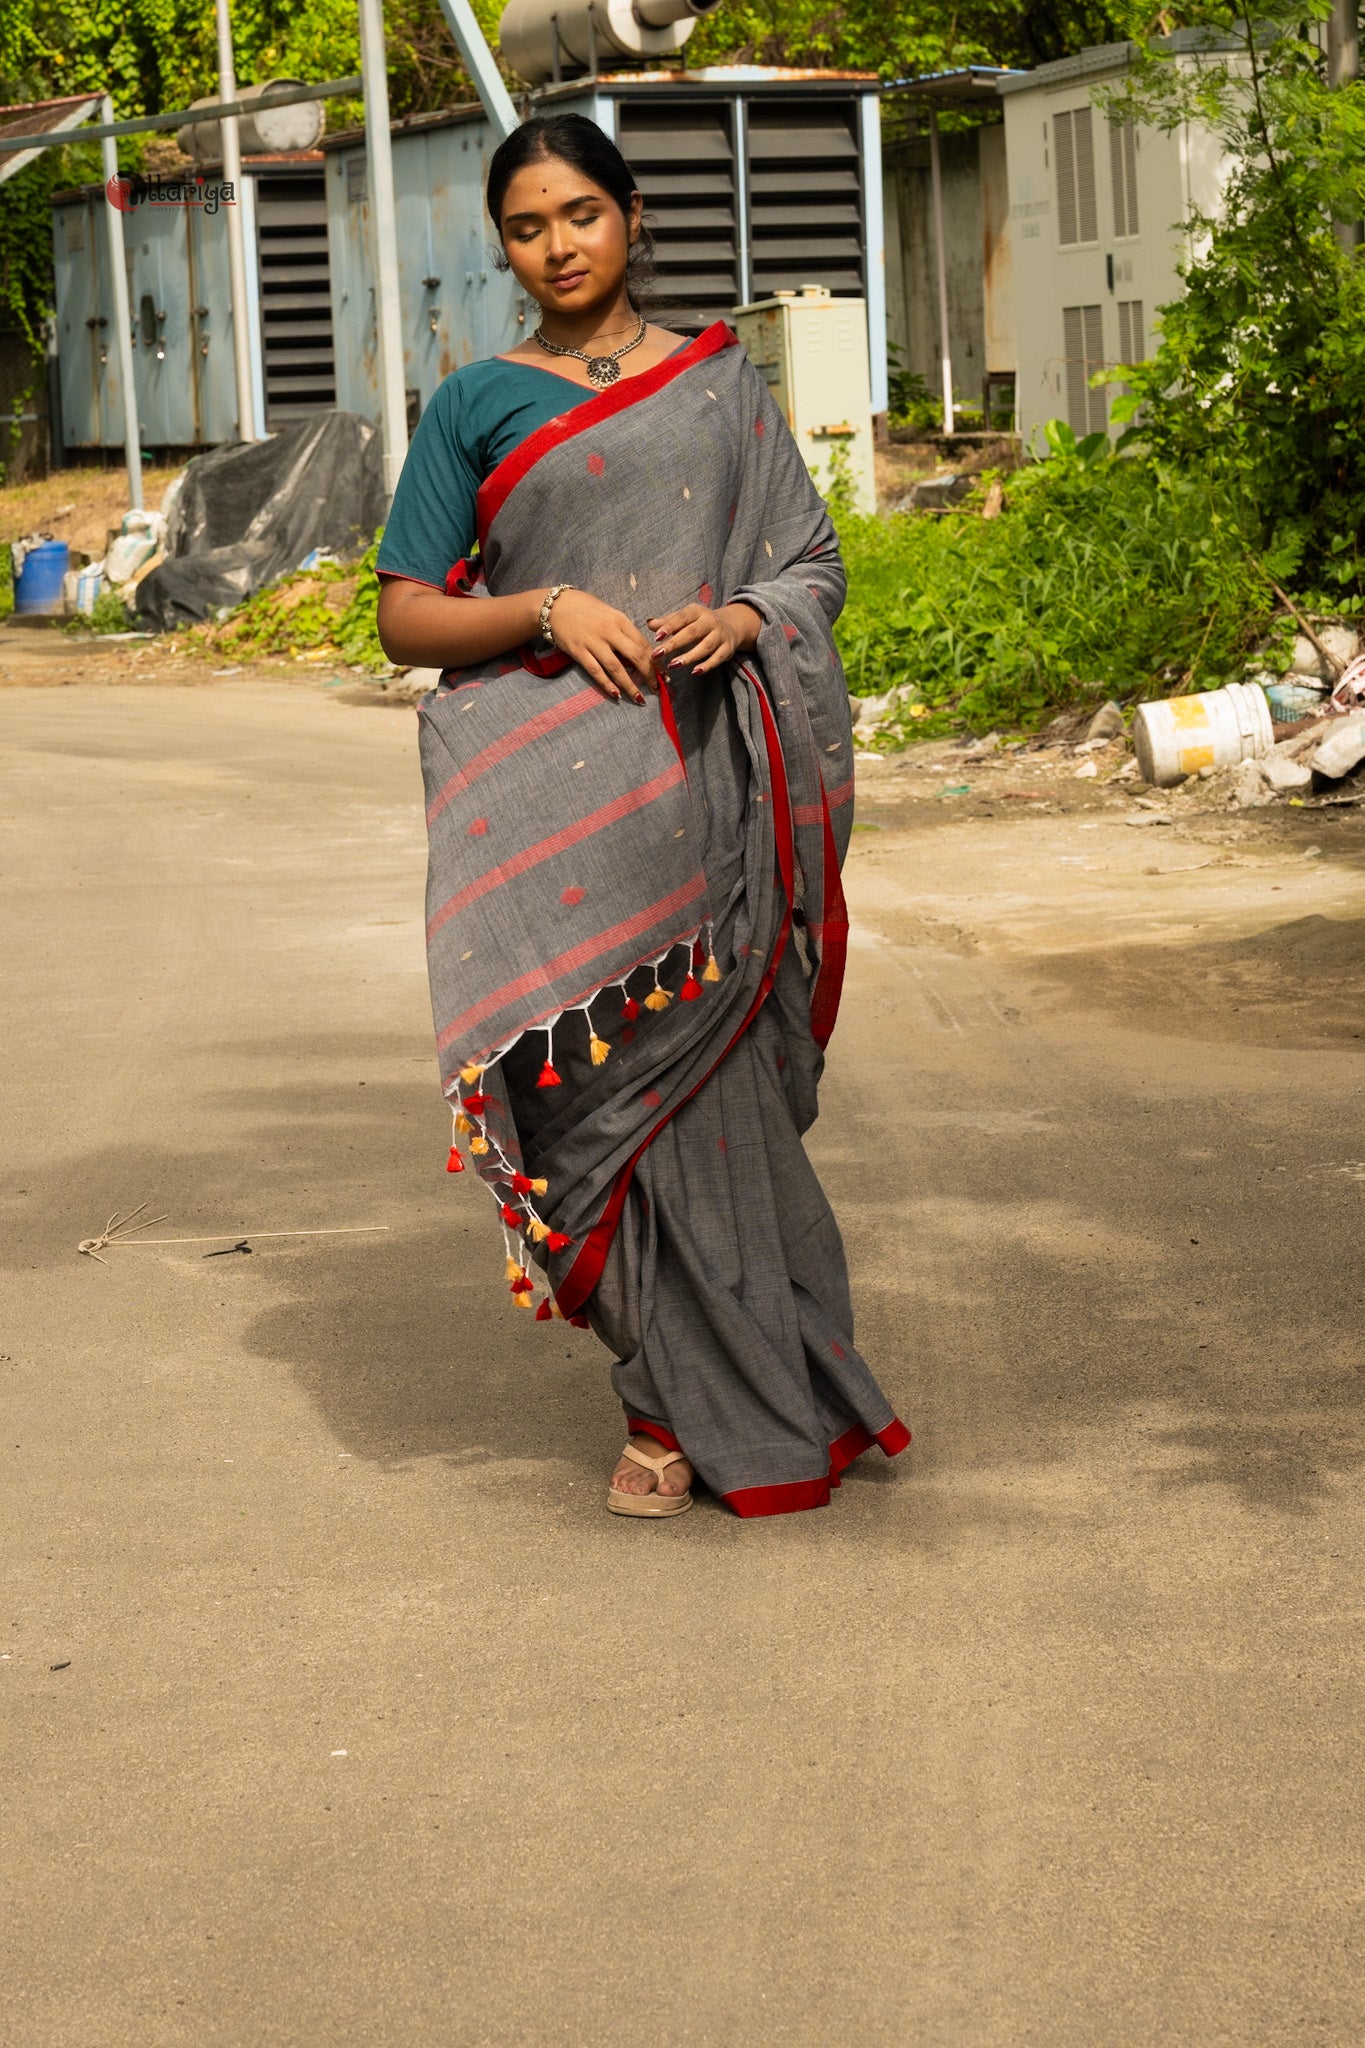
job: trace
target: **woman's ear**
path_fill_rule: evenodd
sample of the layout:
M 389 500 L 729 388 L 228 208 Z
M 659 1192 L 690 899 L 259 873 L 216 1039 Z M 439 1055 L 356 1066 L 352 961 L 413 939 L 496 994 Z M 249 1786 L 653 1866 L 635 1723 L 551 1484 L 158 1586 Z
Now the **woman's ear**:
M 632 246 L 636 243 L 640 234 L 643 209 L 643 198 L 639 190 L 631 192 L 629 211 L 627 217 L 628 239 Z

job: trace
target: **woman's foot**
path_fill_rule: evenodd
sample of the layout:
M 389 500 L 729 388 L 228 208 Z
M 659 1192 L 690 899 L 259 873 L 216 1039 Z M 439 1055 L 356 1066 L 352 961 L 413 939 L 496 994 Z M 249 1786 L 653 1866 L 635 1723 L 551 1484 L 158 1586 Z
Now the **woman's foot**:
M 642 1496 L 656 1491 L 663 1497 L 676 1497 L 686 1493 L 691 1483 L 694 1471 L 685 1458 L 679 1458 L 658 1475 L 623 1456 L 614 1471 L 609 1485 L 614 1491 Z M 657 1439 L 642 1433 L 632 1433 L 628 1441 L 639 1450 L 653 1457 L 661 1456 L 661 1447 Z

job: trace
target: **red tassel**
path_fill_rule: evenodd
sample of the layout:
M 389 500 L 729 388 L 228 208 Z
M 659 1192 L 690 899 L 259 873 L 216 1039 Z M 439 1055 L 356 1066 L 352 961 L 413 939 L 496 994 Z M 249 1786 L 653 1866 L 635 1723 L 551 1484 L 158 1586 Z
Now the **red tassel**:
M 458 1173 L 464 1171 L 464 1163 L 458 1148 L 452 1145 L 449 1154 L 446 1169 L 448 1173 Z
M 548 1250 L 552 1253 L 558 1253 L 568 1248 L 573 1242 L 572 1238 L 562 1232 L 551 1231 L 546 1240 Z
M 572 1315 L 567 1319 L 571 1326 L 580 1329 L 591 1329 L 591 1323 L 585 1314 Z
M 535 1319 L 540 1322 L 551 1320 L 553 1312 L 548 1298 L 543 1298 L 536 1309 Z
M 511 1228 L 520 1229 L 524 1220 L 520 1212 L 509 1204 L 504 1204 L 501 1209 L 502 1220 Z
M 700 983 L 689 970 L 679 990 L 679 996 L 682 1001 L 689 1002 L 697 999 L 702 993 L 702 988 Z
M 639 1017 L 641 1005 L 634 997 L 627 997 L 623 1006 L 622 1016 L 624 1021 L 632 1022 Z
M 515 1192 L 522 1195 L 529 1194 L 532 1189 L 532 1183 L 529 1177 L 519 1172 L 513 1175 L 511 1179 L 511 1186 Z
M 490 1105 L 490 1098 L 484 1093 L 472 1093 L 463 1098 L 461 1106 L 466 1113 L 477 1116 L 483 1116 Z
M 553 1067 L 548 1058 L 544 1064 L 537 1082 L 537 1088 L 544 1088 L 562 1085 L 562 1078 Z
M 695 967 L 704 966 L 707 956 L 706 951 L 699 937 L 693 943 L 691 955 L 691 964 Z
M 523 1273 L 520 1277 L 510 1283 L 509 1291 L 514 1295 L 534 1292 L 534 1283 L 529 1275 Z

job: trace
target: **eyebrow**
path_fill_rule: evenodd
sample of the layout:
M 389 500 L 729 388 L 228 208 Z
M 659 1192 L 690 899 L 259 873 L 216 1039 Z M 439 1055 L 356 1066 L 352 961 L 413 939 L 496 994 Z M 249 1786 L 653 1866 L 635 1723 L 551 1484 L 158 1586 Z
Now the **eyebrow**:
M 585 194 L 571 200 L 558 210 L 562 212 L 571 212 L 583 206 L 602 203 L 599 194 Z M 544 216 L 535 210 L 529 209 L 504 215 L 505 222 L 540 219 Z

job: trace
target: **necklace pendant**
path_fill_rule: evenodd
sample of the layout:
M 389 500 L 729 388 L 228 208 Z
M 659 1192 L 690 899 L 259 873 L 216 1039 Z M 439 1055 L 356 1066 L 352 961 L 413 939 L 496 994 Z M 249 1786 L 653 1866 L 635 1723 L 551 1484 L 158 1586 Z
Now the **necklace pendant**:
M 619 363 L 612 357 L 605 356 L 587 359 L 586 369 L 589 380 L 599 388 L 605 388 L 619 379 L 621 374 Z

